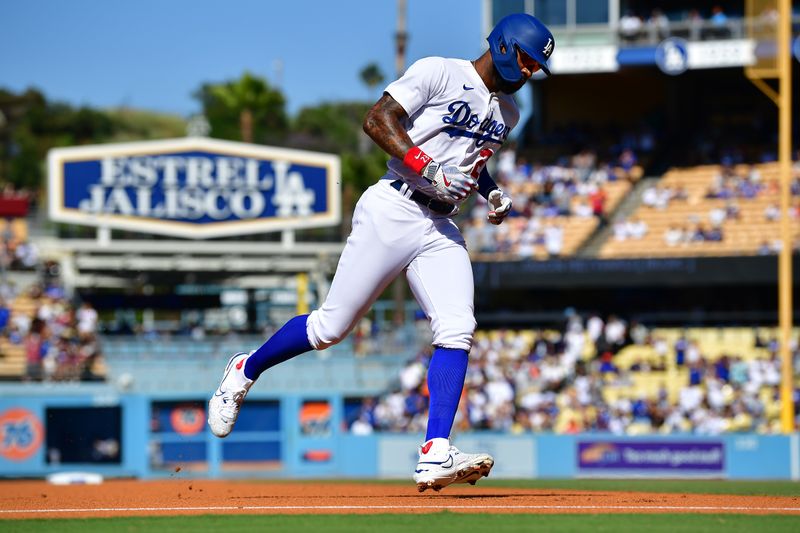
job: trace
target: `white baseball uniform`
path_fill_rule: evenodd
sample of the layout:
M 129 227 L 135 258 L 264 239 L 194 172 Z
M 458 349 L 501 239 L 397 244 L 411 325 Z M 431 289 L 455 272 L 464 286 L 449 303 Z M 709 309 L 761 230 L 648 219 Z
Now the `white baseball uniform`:
M 415 190 L 441 201 L 453 202 L 400 160 L 394 158 L 389 161 L 387 174 L 363 194 L 355 208 L 351 233 L 341 256 L 328 296 L 320 308 L 312 312 L 307 322 L 308 340 L 315 349 L 323 349 L 339 342 L 347 335 L 389 283 L 405 270 L 412 292 L 431 322 L 434 346 L 470 350 L 475 325 L 473 303 L 474 292 L 472 270 L 464 240 L 451 216 L 438 214 L 409 198 Z M 470 61 L 432 57 L 415 62 L 403 76 L 384 90 L 403 107 L 409 117 L 405 127 L 413 143 L 439 164 L 468 167 L 476 177 L 489 158 L 497 151 L 519 119 L 519 111 L 512 97 L 502 93 L 490 93 Z M 406 183 L 398 191 L 390 185 L 398 179 Z

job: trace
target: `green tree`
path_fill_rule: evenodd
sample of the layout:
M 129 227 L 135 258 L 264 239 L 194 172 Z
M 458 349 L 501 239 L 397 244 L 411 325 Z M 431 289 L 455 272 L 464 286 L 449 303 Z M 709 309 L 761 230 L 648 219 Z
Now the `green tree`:
M 373 94 L 376 87 L 382 84 L 386 78 L 377 63 L 370 63 L 360 71 L 359 76 L 361 80 L 368 88 L 371 94 Z
M 385 172 L 388 156 L 367 137 L 362 128 L 363 120 L 371 105 L 365 102 L 328 102 L 301 109 L 292 123 L 292 133 L 289 140 L 292 147 L 335 153 L 341 157 L 342 190 L 342 207 L 345 221 L 341 227 L 342 237 L 346 237 L 349 232 L 349 216 L 359 195 Z
M 386 165 L 389 158 L 382 150 L 376 147 L 363 155 L 351 153 L 346 153 L 342 154 L 342 173 L 344 182 L 346 186 L 351 186 L 354 195 L 359 195 L 368 187 L 377 181 L 387 170 Z
M 9 182 L 18 186 L 28 186 L 39 187 L 43 174 L 42 159 L 38 149 L 36 137 L 31 129 L 31 116 L 45 108 L 46 101 L 42 93 L 34 89 L 29 89 L 22 93 L 16 94 L 4 89 L 0 88 L 0 110 L 3 114 L 4 119 L 0 129 L 0 183 Z
M 203 110 L 210 123 L 213 136 L 250 142 L 279 141 L 288 130 L 288 120 L 285 110 L 285 98 L 279 90 L 271 87 L 266 80 L 246 71 L 239 79 L 218 84 L 204 84 L 194 96 L 203 104 Z
M 326 102 L 318 105 L 301 109 L 293 122 L 293 141 L 305 144 L 309 148 L 332 152 L 353 151 L 359 151 L 360 134 L 362 130 L 361 124 L 371 105 L 361 102 Z
M 146 139 L 164 139 L 182 137 L 186 135 L 187 127 L 187 121 L 179 116 L 127 108 L 107 110 L 106 115 L 110 118 L 114 126 L 113 142 L 125 142 Z
M 32 88 L 17 94 L 0 87 L 0 112 L 4 117 L 0 124 L 0 183 L 9 182 L 19 186 L 38 188 L 44 183 L 46 153 L 54 147 L 127 140 L 132 141 L 183 136 L 186 122 L 180 117 L 126 109 L 116 110 L 100 110 L 86 106 L 76 108 L 64 103 L 48 101 L 40 91 Z
M 354 194 L 359 193 L 376 180 L 385 170 L 387 156 L 362 131 L 363 120 L 371 105 L 364 102 L 327 102 L 315 106 L 302 108 L 293 122 L 291 144 L 296 147 L 340 154 L 342 161 L 342 175 L 345 186 L 352 186 Z
M 10 127 L 9 138 L 9 153 L 11 157 L 7 168 L 9 181 L 19 186 L 26 186 L 37 188 L 44 182 L 44 164 L 48 151 L 54 147 L 107 142 L 115 133 L 114 121 L 105 113 L 85 106 L 77 109 L 66 104 L 48 102 L 42 94 L 35 90 L 30 89 L 17 97 L 16 105 L 25 110 L 22 116 L 17 115 Z
M 36 138 L 26 130 L 22 130 L 15 135 L 12 144 L 12 155 L 8 169 L 8 181 L 13 184 L 19 187 L 25 187 L 38 188 L 43 182 L 44 175 L 43 166 L 43 160 L 37 146 Z

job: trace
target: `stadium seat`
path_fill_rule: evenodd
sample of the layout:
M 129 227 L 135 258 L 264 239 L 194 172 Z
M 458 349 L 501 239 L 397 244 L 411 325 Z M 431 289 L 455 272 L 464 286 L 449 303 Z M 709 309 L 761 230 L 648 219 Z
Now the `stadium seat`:
M 672 226 L 692 228 L 699 222 L 710 228 L 709 213 L 714 209 L 724 209 L 730 200 L 705 197 L 722 167 L 713 165 L 669 170 L 659 181 L 658 186 L 673 188 L 683 187 L 688 194 L 687 200 L 672 200 L 666 209 L 660 209 L 641 204 L 631 217 L 644 221 L 649 228 L 644 238 L 636 240 L 629 239 L 621 241 L 610 238 L 602 247 L 598 255 L 603 258 L 756 255 L 764 243 L 770 244 L 779 238 L 779 221 L 768 221 L 763 213 L 769 205 L 778 203 L 778 190 L 774 185 L 778 176 L 777 163 L 767 163 L 756 166 L 761 175 L 762 190 L 753 198 L 732 198 L 739 209 L 739 219 L 726 219 L 721 225 L 724 239 L 720 242 L 686 242 L 671 246 L 666 245 L 664 234 Z M 800 224 L 795 224 L 794 238 L 800 237 Z M 742 173 L 747 172 L 747 166 L 736 169 Z

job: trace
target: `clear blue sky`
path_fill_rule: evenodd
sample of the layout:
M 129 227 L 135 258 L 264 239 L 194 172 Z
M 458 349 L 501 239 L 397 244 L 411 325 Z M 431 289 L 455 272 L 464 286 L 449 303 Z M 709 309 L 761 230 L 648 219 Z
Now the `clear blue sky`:
M 168 112 L 187 116 L 200 110 L 191 94 L 205 81 L 219 82 L 235 78 L 247 69 L 280 85 L 287 98 L 289 112 L 293 114 L 302 107 L 327 100 L 370 100 L 374 97 L 361 82 L 357 73 L 368 63 L 377 61 L 389 81 L 394 75 L 395 0 L 219 0 L 0 0 L 0 86 L 17 92 L 31 86 L 41 89 L 49 99 L 97 107 L 125 106 Z M 408 33 L 407 63 L 428 55 L 474 58 L 484 50 L 481 32 L 481 0 L 408 0 Z M 283 62 L 282 75 L 277 79 L 276 63 Z

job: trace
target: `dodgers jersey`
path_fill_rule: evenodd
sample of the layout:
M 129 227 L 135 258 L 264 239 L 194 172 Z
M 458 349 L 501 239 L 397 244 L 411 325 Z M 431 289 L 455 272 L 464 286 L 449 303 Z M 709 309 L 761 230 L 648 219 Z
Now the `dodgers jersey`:
M 388 85 L 385 90 L 403 107 L 409 117 L 405 127 L 413 143 L 434 160 L 443 165 L 454 165 L 462 168 L 476 177 L 487 161 L 501 146 L 519 119 L 519 110 L 512 96 L 502 93 L 490 93 L 488 89 L 470 61 L 437 57 L 428 57 L 415 62 L 401 78 Z M 386 179 L 402 179 L 410 186 L 438 199 L 452 203 L 452 199 L 441 194 L 435 187 L 404 164 L 402 160 L 393 157 L 389 162 Z

